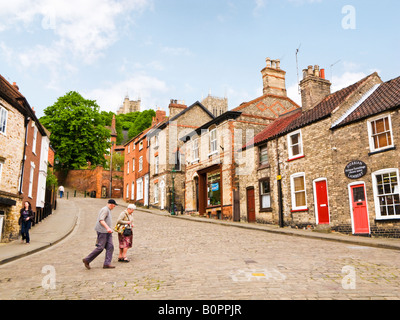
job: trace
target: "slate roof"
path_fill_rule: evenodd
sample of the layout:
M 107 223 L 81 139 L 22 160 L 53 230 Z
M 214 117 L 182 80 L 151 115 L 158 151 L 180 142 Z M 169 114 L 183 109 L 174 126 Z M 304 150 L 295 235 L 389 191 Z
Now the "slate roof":
M 313 108 L 301 113 L 301 109 L 282 115 L 265 129 L 246 144 L 243 149 L 253 146 L 257 146 L 262 144 L 277 137 L 282 136 L 288 133 L 329 117 L 335 109 L 343 103 L 361 87 L 368 81 L 373 78 L 379 76 L 376 72 L 357 82 L 326 97 Z M 400 99 L 399 94 L 400 78 L 392 80 L 391 85 L 381 85 L 379 89 L 361 105 L 363 111 L 362 115 L 366 116 L 379 110 L 394 106 L 399 103 Z M 347 118 L 343 121 L 357 121 L 351 113 L 352 118 Z M 380 108 L 374 104 L 380 99 L 382 102 Z
M 245 149 L 251 147 L 260 145 L 279 136 L 280 133 L 288 127 L 291 123 L 302 115 L 301 109 L 297 109 L 289 113 L 282 115 L 265 129 L 257 135 L 245 145 L 242 149 Z
M 400 107 L 400 77 L 399 77 L 382 84 L 359 106 L 351 113 L 344 119 L 333 128 L 342 127 L 349 124 L 359 121 L 371 116 L 396 108 Z
M 303 112 L 302 116 L 293 121 L 282 133 L 283 134 L 288 133 L 329 117 L 336 108 L 344 102 L 355 92 L 364 84 L 370 79 L 376 76 L 378 76 L 376 72 L 351 85 L 330 95 L 325 98 L 313 108 L 310 110 Z
M 10 83 L 0 74 L 0 97 L 2 98 L 15 108 L 22 114 L 26 117 L 31 117 L 37 124 L 37 126 L 42 136 L 50 136 L 50 132 L 45 128 L 41 125 L 33 110 L 29 104 L 27 100 L 16 87 Z

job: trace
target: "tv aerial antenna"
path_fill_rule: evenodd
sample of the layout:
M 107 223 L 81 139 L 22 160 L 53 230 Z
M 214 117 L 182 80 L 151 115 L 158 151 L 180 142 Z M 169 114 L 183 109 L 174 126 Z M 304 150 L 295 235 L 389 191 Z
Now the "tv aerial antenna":
M 301 46 L 301 42 L 299 46 L 296 50 L 296 61 L 297 73 L 297 77 L 298 89 L 300 95 L 301 92 L 300 86 L 299 71 L 298 54 L 299 54 Z
M 333 79 L 333 67 L 340 62 L 341 62 L 341 59 L 337 61 L 336 62 L 330 65 L 331 78 L 331 82 Z

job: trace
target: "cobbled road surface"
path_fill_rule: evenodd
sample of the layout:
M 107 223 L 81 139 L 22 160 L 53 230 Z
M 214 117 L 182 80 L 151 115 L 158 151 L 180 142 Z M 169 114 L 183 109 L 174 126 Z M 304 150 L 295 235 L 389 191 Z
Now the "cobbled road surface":
M 60 243 L 36 254 L 0 266 L 0 299 L 77 300 L 95 299 L 116 300 L 289 300 L 310 299 L 314 300 L 339 299 L 383 299 L 398 300 L 400 296 L 400 251 L 364 247 L 332 242 L 267 233 L 258 231 L 171 218 L 135 210 L 134 247 L 127 252 L 131 263 L 117 263 L 118 241 L 114 233 L 114 262 L 116 269 L 103 269 L 104 253 L 92 262 L 90 271 L 83 266 L 82 259 L 94 249 L 96 237 L 94 226 L 99 209 L 105 205 L 105 200 L 76 198 L 67 203 L 79 214 L 79 221 L 73 233 Z M 113 224 L 123 208 L 117 207 L 113 211 Z

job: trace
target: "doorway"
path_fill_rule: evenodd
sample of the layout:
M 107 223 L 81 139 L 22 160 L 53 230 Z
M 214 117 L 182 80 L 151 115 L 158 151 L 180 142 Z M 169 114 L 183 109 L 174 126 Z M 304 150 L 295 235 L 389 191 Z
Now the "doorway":
M 352 220 L 353 234 L 357 234 L 361 235 L 370 234 L 370 229 L 368 212 L 366 192 L 365 185 L 364 183 L 356 183 L 349 186 L 350 192 L 350 207 L 352 215 Z
M 248 222 L 250 223 L 254 223 L 256 222 L 255 205 L 255 191 L 254 187 L 251 187 L 247 188 L 247 208 Z
M 320 179 L 315 181 L 314 182 L 314 192 L 316 211 L 316 221 L 318 225 L 330 225 L 330 214 L 328 194 L 328 188 L 326 179 Z

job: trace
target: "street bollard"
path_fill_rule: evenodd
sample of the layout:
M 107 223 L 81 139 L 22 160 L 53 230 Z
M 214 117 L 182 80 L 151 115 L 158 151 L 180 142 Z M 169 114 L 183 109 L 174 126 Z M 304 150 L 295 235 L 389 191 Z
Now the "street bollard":
M 74 194 L 74 199 L 76 197 L 76 193 L 77 191 L 75 189 Z
M 67 199 L 68 201 L 69 193 L 69 192 L 67 192 Z

